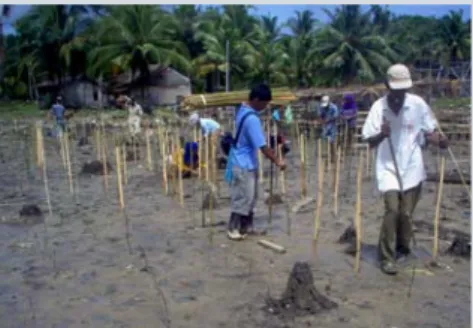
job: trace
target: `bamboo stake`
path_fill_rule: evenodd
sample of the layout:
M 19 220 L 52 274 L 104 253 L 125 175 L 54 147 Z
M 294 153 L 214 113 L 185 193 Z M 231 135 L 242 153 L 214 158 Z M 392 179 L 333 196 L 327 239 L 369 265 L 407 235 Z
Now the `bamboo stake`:
M 202 164 L 203 162 L 202 157 L 203 141 L 202 134 L 199 134 L 198 139 L 198 158 L 199 162 L 198 169 L 198 178 L 199 180 L 202 179 Z
M 44 164 L 44 153 L 43 155 L 44 149 L 43 136 L 42 132 L 41 121 L 38 121 L 36 125 L 36 146 L 37 166 L 40 168 L 42 168 Z
M 209 180 L 210 184 L 209 185 L 209 208 L 210 228 L 210 240 L 212 241 L 213 236 L 214 214 L 214 192 L 213 187 L 215 180 L 214 180 L 216 176 L 215 165 L 215 149 L 213 139 L 209 139 L 211 141 L 209 145 L 210 147 L 209 152 L 210 150 L 210 161 L 208 164 L 212 174 Z
M 178 170 L 177 175 L 178 173 L 179 202 L 182 208 L 183 206 L 184 208 L 184 201 L 183 182 L 183 178 L 182 174 L 183 170 L 183 155 L 181 151 L 180 150 L 179 135 L 177 129 L 176 132 L 175 136 L 176 140 L 176 144 L 178 148 L 179 152 L 177 164 L 178 164 Z
M 438 255 L 438 249 L 439 227 L 439 222 L 441 202 L 442 197 L 444 180 L 445 162 L 445 156 L 442 155 L 441 159 L 440 170 L 439 186 L 438 188 L 436 208 L 434 226 L 434 238 L 432 254 L 434 260 L 436 260 Z
M 314 233 L 313 238 L 314 244 L 317 242 L 319 233 L 320 223 L 320 218 L 323 201 L 323 196 L 324 174 L 324 163 L 322 162 L 320 166 L 318 168 L 318 183 L 317 200 L 315 212 L 314 223 Z
M 162 170 L 163 184 L 163 188 L 165 191 L 165 195 L 168 195 L 169 193 L 168 173 L 167 172 L 167 161 L 166 142 L 167 144 L 165 131 L 160 130 L 160 134 L 159 138 L 160 146 L 162 161 Z
M 122 174 L 120 150 L 120 146 L 116 144 L 115 149 L 116 166 L 117 178 L 118 198 L 120 207 L 121 208 L 119 209 L 123 211 L 125 207 L 123 190 L 122 179 Z
M 304 199 L 307 195 L 307 190 L 305 176 L 305 135 L 301 133 L 300 138 L 300 151 L 301 167 L 301 171 L 300 175 L 301 179 L 301 195 Z
M 333 201 L 333 206 L 334 206 L 333 210 L 335 215 L 338 215 L 338 203 L 339 183 L 340 161 L 341 159 L 341 147 L 337 147 L 337 156 L 335 172 L 334 186 Z
M 126 185 L 128 184 L 128 180 L 127 163 L 127 157 L 126 146 L 124 143 L 122 146 L 122 154 L 123 170 L 124 184 Z
M 73 184 L 72 172 L 71 165 L 69 147 L 69 134 L 70 133 L 66 132 L 62 135 L 64 136 L 65 154 L 69 182 L 70 192 L 72 194 L 74 193 Z
M 208 183 L 210 176 L 209 160 L 210 155 L 209 148 L 209 140 L 208 136 L 204 136 L 205 146 L 205 179 Z
M 326 139 L 327 141 L 327 173 L 330 173 L 331 171 L 331 144 L 328 138 Z
M 67 163 L 66 159 L 65 150 L 64 139 L 65 133 L 61 133 L 59 137 L 60 153 L 64 169 L 68 168 L 67 167 Z
M 102 154 L 103 174 L 103 181 L 105 194 L 107 195 L 108 191 L 108 175 L 107 158 L 106 139 L 105 132 L 103 128 L 102 130 L 102 137 L 103 139 L 101 143 L 102 147 Z M 103 126 L 103 121 L 102 123 L 102 128 Z
M 101 153 L 102 149 L 100 142 L 100 130 L 98 124 L 95 126 L 95 130 L 94 130 L 96 138 L 96 156 L 98 161 L 100 161 L 101 157 Z
M 279 175 L 280 176 L 279 178 L 281 181 L 281 193 L 284 194 L 286 193 L 286 183 L 285 174 L 284 170 L 280 170 Z M 283 157 L 282 153 L 283 153 L 282 149 L 283 145 L 279 145 L 278 148 L 278 156 L 280 161 L 284 160 L 283 159 Z
M 278 147 L 277 139 L 278 131 L 277 122 L 273 122 L 272 126 L 274 142 L 274 149 L 276 157 L 280 157 L 279 155 L 280 151 L 280 147 Z M 276 174 L 275 183 L 276 190 L 278 188 L 279 182 L 279 176 L 281 175 Z
M 264 175 L 263 166 L 264 164 L 262 155 L 261 151 L 258 151 L 258 155 L 259 171 L 259 176 L 260 184 L 262 185 L 264 181 Z
M 366 176 L 370 176 L 370 148 L 368 145 L 366 148 Z
M 150 140 L 149 129 L 146 129 L 145 134 L 146 145 L 147 157 L 147 169 L 150 171 L 152 171 L 152 157 L 150 144 Z
M 357 193 L 355 213 L 355 218 L 356 240 L 356 256 L 354 269 L 357 274 L 359 272 L 361 253 L 361 243 L 362 225 L 361 221 L 362 193 L 362 181 L 363 157 L 360 153 L 357 174 Z

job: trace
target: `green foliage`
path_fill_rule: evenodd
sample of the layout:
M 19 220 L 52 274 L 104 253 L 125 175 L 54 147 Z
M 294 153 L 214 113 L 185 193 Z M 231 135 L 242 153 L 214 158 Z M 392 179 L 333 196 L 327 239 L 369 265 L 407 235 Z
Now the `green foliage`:
M 463 12 L 457 11 L 440 18 L 410 15 L 396 16 L 386 6 L 374 5 L 364 12 L 359 5 L 343 5 L 325 13 L 329 19 L 329 24 L 321 24 L 310 10 L 298 11 L 286 22 L 280 22 L 276 17 L 251 15 L 252 6 L 230 5 L 203 8 L 195 5 L 176 5 L 169 11 L 158 5 L 91 6 L 77 5 L 36 5 L 23 17 L 16 22 L 16 34 L 5 38 L 5 64 L 0 80 L 2 95 L 12 98 L 37 98 L 37 83 L 47 78 L 61 81 L 67 76 L 84 75 L 93 78 L 102 77 L 106 82 L 118 72 L 131 71 L 145 76 L 149 74 L 149 65 L 171 66 L 191 77 L 194 92 L 224 90 L 226 70 L 230 72 L 230 85 L 232 89 L 247 87 L 256 81 L 265 81 L 274 86 L 307 87 L 314 86 L 340 86 L 356 83 L 371 83 L 379 81 L 388 66 L 396 62 L 420 65 L 447 65 L 460 60 L 470 60 L 470 24 L 463 21 Z M 228 41 L 230 65 L 226 65 L 226 47 Z

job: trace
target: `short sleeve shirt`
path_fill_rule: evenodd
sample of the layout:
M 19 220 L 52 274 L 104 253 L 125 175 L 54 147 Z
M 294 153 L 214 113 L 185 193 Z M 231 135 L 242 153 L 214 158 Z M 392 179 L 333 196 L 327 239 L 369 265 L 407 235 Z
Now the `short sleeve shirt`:
M 217 130 L 220 129 L 220 124 L 214 120 L 213 119 L 205 118 L 201 118 L 200 121 L 201 129 L 204 136 L 207 136 L 213 133 Z
M 425 180 L 426 176 L 421 149 L 424 134 L 433 132 L 437 126 L 437 122 L 434 117 L 430 108 L 422 98 L 416 95 L 407 93 L 404 104 L 398 115 L 395 114 L 388 108 L 386 96 L 379 99 L 372 105 L 363 127 L 362 134 L 365 140 L 378 135 L 381 131 L 381 126 L 383 121 L 383 117 L 389 122 L 391 129 L 391 138 L 394 150 L 394 154 L 399 170 L 401 178 L 403 191 L 416 187 L 420 183 Z M 376 161 L 376 178 L 379 191 L 384 192 L 394 190 L 399 192 L 400 188 L 398 181 L 395 168 L 389 145 L 388 139 L 384 139 L 378 146 Z
M 63 105 L 59 104 L 54 104 L 52 107 L 51 112 L 55 117 L 58 121 L 63 120 L 64 118 L 65 109 Z
M 257 155 L 260 148 L 266 145 L 266 142 L 264 133 L 259 115 L 255 110 L 246 104 L 242 104 L 237 113 L 235 119 L 235 126 L 237 131 L 242 119 L 247 113 L 252 113 L 245 120 L 242 126 L 240 135 L 236 145 L 233 151 L 234 161 L 234 165 L 239 167 L 239 168 L 252 171 L 258 169 L 258 157 Z

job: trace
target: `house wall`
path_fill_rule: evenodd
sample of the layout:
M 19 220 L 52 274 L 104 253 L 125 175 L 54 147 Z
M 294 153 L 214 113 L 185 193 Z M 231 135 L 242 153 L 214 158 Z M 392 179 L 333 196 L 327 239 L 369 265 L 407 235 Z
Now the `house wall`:
M 141 88 L 133 88 L 130 93 L 133 98 L 141 105 L 144 107 L 153 106 L 168 106 L 176 105 L 179 97 L 185 97 L 191 95 L 191 89 L 190 85 L 183 85 L 179 86 L 170 87 L 156 86 L 149 86 L 144 89 L 144 100 L 143 97 L 143 93 Z
M 67 106 L 79 108 L 97 108 L 101 107 L 101 100 L 105 99 L 105 95 L 99 88 L 99 87 L 89 82 L 81 81 L 77 81 L 69 84 L 63 87 L 61 92 L 63 97 L 64 103 Z

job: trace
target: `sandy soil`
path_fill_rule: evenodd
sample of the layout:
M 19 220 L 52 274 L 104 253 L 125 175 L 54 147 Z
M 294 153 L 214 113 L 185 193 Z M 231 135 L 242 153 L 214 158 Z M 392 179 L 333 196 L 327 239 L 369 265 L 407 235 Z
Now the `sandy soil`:
M 312 246 L 314 204 L 301 213 L 290 213 L 291 235 L 287 234 L 286 204 L 292 207 L 300 198 L 299 155 L 294 151 L 288 158 L 287 186 L 288 194 L 285 204 L 276 206 L 267 238 L 287 248 L 287 254 L 279 255 L 258 245 L 256 236 L 239 243 L 227 240 L 223 227 L 201 228 L 202 186 L 194 180 L 185 180 L 185 208 L 181 208 L 176 197 L 163 195 L 161 173 L 146 171 L 144 160 L 128 163 L 128 183 L 125 187 L 126 209 L 130 225 L 131 255 L 127 245 L 125 217 L 118 207 L 114 159 L 110 143 L 109 155 L 113 170 L 108 178 L 108 191 L 104 192 L 102 177 L 76 175 L 85 161 L 96 159 L 93 146 L 77 147 L 77 141 L 72 144 L 75 195 L 70 194 L 67 177 L 55 140 L 45 137 L 47 148 L 47 172 L 53 215 L 49 217 L 43 181 L 34 165 L 27 173 L 22 140 L 10 134 L 2 136 L 0 190 L 2 221 L 9 222 L 17 219 L 19 211 L 24 204 L 37 204 L 46 215 L 46 222 L 28 226 L 2 224 L 0 231 L 0 326 L 5 328 L 16 327 L 190 327 L 194 328 L 247 327 L 423 327 L 468 327 L 470 323 L 470 264 L 468 260 L 441 255 L 439 261 L 452 269 L 436 269 L 433 276 L 416 274 L 411 298 L 406 298 L 411 275 L 386 276 L 370 264 L 362 261 L 359 276 L 353 272 L 353 258 L 343 252 L 345 247 L 336 242 L 353 217 L 356 194 L 354 160 L 350 178 L 343 174 L 340 180 L 339 216 L 332 215 L 332 195 L 326 191 L 317 251 Z M 283 321 L 263 310 L 267 296 L 278 298 L 284 290 L 291 270 L 296 261 L 310 262 L 316 288 L 339 305 L 337 309 L 315 315 Z M 445 185 L 441 227 L 470 233 L 470 206 L 462 185 Z M 363 242 L 376 245 L 383 209 L 382 200 L 375 190 L 372 174 L 369 170 L 363 185 Z M 434 221 L 436 184 L 426 182 L 422 198 L 415 212 L 415 221 L 427 223 L 419 226 L 416 234 L 418 243 L 431 250 L 433 233 L 425 228 Z M 229 204 L 227 186 L 222 182 L 218 209 L 214 213 L 216 222 L 227 221 Z M 264 203 L 264 189 L 269 185 L 266 178 L 256 212 L 257 226 L 266 227 L 268 220 L 268 207 Z M 314 155 L 309 160 L 307 179 L 309 196 L 314 196 L 316 187 Z M 425 155 L 428 170 L 436 172 L 435 158 L 427 151 Z M 442 253 L 453 237 L 452 233 L 443 236 L 440 246 Z M 464 162 L 465 168 L 469 170 L 470 162 Z M 325 190 L 330 190 L 328 181 Z

